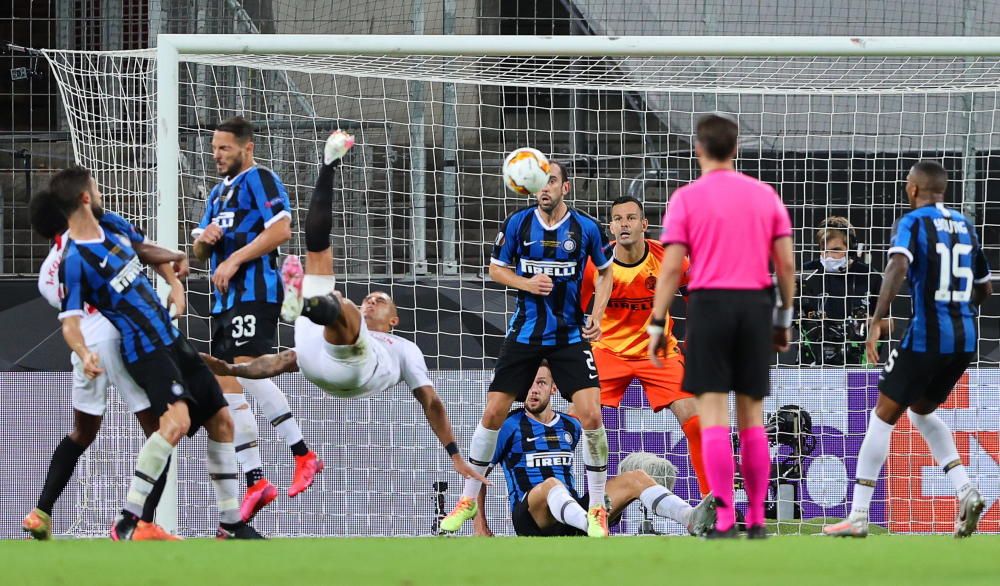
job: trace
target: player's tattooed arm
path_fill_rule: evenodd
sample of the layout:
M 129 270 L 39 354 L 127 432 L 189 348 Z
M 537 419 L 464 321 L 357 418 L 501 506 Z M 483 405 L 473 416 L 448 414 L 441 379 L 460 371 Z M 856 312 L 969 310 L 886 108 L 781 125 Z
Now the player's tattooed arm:
M 147 240 L 143 242 L 135 244 L 135 251 L 141 262 L 148 265 L 156 267 L 157 272 L 161 272 L 159 266 L 162 265 L 172 268 L 174 274 L 180 279 L 186 278 L 190 272 L 189 264 L 187 255 L 180 251 L 163 247 L 151 241 Z
M 295 350 L 286 350 L 279 353 L 260 356 L 248 362 L 237 364 L 231 364 L 204 353 L 199 354 L 212 372 L 220 376 L 232 376 L 250 379 L 260 379 L 269 378 L 285 372 L 298 372 L 297 357 Z

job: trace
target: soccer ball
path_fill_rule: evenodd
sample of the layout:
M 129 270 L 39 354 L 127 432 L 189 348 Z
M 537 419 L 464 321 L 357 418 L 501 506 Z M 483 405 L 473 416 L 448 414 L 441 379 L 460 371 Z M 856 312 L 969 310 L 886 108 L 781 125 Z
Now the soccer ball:
M 548 182 L 550 166 L 549 161 L 543 153 L 533 148 L 524 147 L 515 150 L 508 155 L 504 161 L 503 166 L 504 181 L 507 187 L 516 193 L 522 195 L 533 195 L 542 190 Z

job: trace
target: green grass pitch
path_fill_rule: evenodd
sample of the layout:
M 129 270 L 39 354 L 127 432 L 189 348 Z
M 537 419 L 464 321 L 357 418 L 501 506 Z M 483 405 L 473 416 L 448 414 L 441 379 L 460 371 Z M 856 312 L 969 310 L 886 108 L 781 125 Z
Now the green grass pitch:
M 387 585 L 410 586 L 479 585 L 594 585 L 613 586 L 652 585 L 792 585 L 797 586 L 874 584 L 888 586 L 1000 584 L 1000 535 L 978 535 L 960 541 L 947 536 L 872 536 L 864 540 L 839 540 L 807 535 L 774 537 L 766 541 L 707 542 L 690 537 L 614 537 L 609 540 L 504 538 L 276 539 L 265 542 L 219 542 L 199 538 L 180 543 L 116 543 L 105 540 L 58 540 L 53 542 L 7 541 L 0 543 L 0 583 L 12 586 L 58 585 L 145 586 L 226 586 Z

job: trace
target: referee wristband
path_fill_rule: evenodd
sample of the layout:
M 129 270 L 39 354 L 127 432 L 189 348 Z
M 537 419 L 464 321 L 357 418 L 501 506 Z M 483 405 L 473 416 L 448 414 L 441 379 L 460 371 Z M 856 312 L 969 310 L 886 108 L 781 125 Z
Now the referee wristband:
M 459 449 L 456 442 L 452 441 L 445 445 L 445 449 L 449 456 L 453 456 L 459 453 Z
M 785 308 L 775 307 L 773 311 L 773 327 L 784 329 L 790 328 L 792 323 L 793 311 L 791 307 Z

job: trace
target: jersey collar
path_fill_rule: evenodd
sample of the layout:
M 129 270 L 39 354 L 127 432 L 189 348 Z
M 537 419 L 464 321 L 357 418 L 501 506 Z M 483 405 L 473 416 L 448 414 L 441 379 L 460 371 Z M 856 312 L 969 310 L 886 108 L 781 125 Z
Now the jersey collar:
M 226 187 L 230 187 L 234 183 L 241 179 L 245 174 L 257 167 L 256 163 L 236 176 L 231 178 L 227 177 L 223 179 L 223 185 Z
M 82 240 L 73 238 L 71 234 L 67 231 L 65 236 L 79 244 L 96 244 L 104 242 L 106 239 L 106 234 L 102 226 L 98 225 L 99 229 L 101 232 L 101 237 L 97 239 L 89 240 Z
M 555 224 L 551 226 L 547 225 L 541 214 L 540 209 L 536 206 L 534 211 L 536 218 L 541 226 L 545 230 L 556 230 L 571 217 L 572 209 L 567 204 L 567 211 L 563 218 L 561 219 Z
M 644 238 L 643 243 L 645 247 L 644 252 L 640 259 L 634 263 L 627 263 L 620 261 L 615 253 L 617 246 L 616 242 L 612 252 L 613 260 L 616 265 L 626 268 L 633 268 L 642 265 L 646 260 L 650 251 L 649 243 Z

